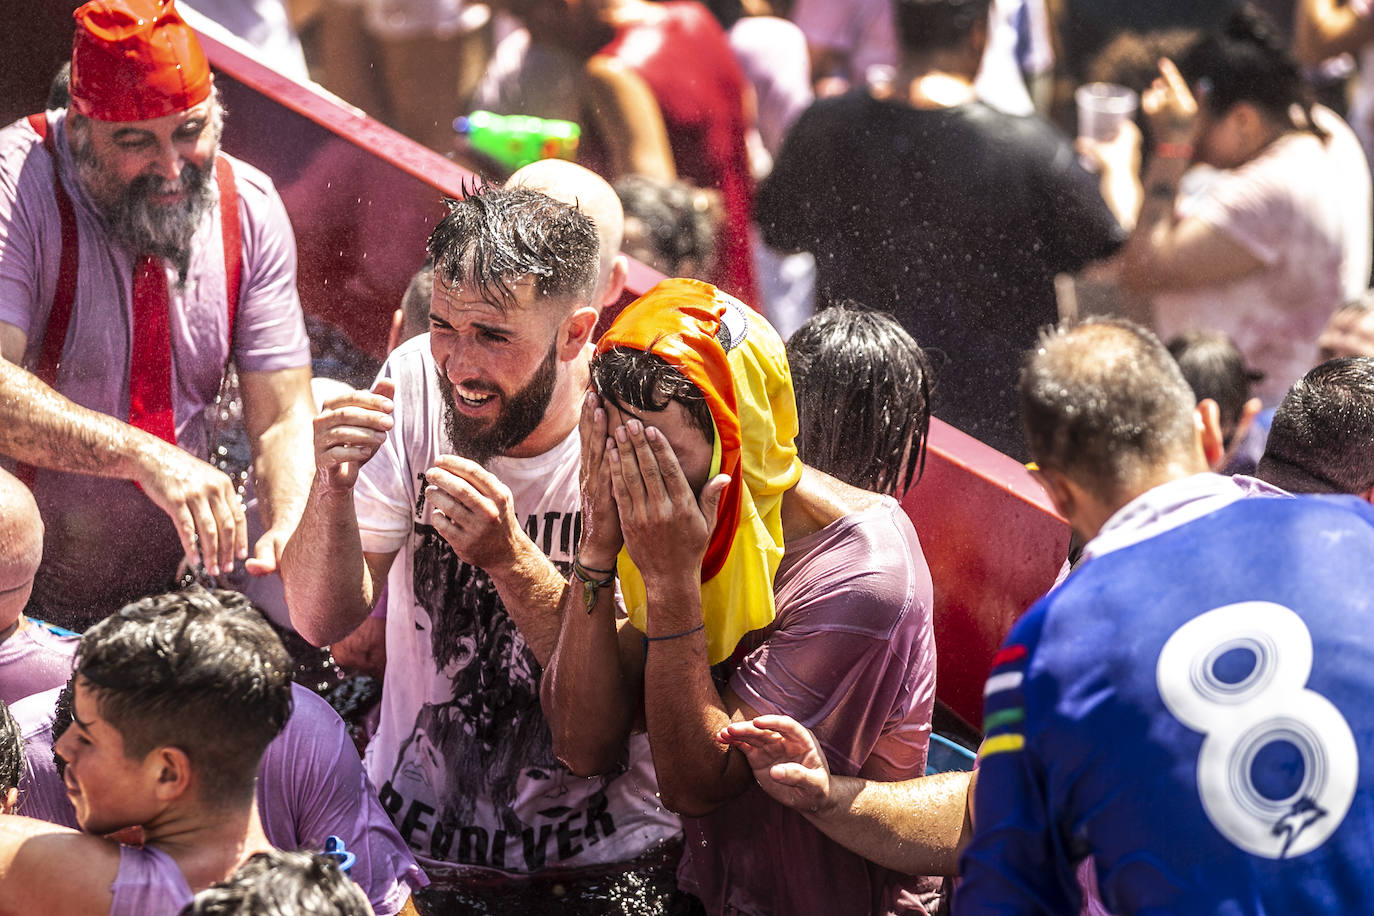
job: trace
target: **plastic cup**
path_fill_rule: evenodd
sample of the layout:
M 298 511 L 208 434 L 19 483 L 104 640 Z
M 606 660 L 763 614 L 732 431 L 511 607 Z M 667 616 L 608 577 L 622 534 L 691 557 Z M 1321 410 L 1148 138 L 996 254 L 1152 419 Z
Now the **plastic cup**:
M 1098 141 L 1110 141 L 1116 137 L 1124 121 L 1134 116 L 1140 102 L 1137 93 L 1127 87 L 1111 83 L 1089 83 L 1078 88 L 1075 93 L 1078 117 L 1078 135 Z

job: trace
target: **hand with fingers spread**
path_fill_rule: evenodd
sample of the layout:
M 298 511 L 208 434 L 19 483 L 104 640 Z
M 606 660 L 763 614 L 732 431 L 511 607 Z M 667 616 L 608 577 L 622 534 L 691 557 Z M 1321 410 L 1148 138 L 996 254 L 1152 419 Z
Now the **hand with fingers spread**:
M 1141 108 L 1149 120 L 1155 144 L 1194 145 L 1199 109 L 1191 90 L 1174 63 L 1166 57 L 1159 61 L 1161 76 L 1155 79 L 1151 87 L 1141 97 Z
M 733 722 L 719 731 L 718 740 L 743 751 L 759 785 L 770 797 L 787 806 L 803 812 L 817 813 L 834 804 L 831 776 L 824 753 L 812 732 L 789 716 L 765 715 L 746 721 Z
M 612 467 L 608 459 L 612 443 L 609 435 L 614 426 L 620 425 L 621 415 L 613 406 L 607 404 L 593 391 L 588 391 L 583 403 L 579 426 L 581 445 L 580 487 L 582 510 L 582 534 L 578 554 L 579 560 L 584 566 L 599 570 L 612 569 L 624 541 L 613 492 Z
M 431 509 L 431 520 L 435 529 L 450 545 L 462 561 L 489 572 L 509 569 L 517 559 L 519 541 L 524 535 L 515 514 L 512 494 L 507 486 L 476 462 L 458 456 L 444 455 L 427 473 L 426 499 Z
M 617 428 L 609 452 L 613 490 L 621 528 L 631 558 L 646 582 L 683 575 L 687 571 L 699 577 L 701 562 L 716 522 L 716 512 L 729 477 L 721 474 L 706 483 L 699 498 L 692 491 L 672 447 L 659 429 L 645 426 L 639 419 L 631 419 Z
M 213 577 L 231 571 L 236 561 L 248 557 L 247 528 L 243 504 L 231 479 L 218 469 L 171 444 L 153 440 L 135 478 L 147 496 L 171 518 L 177 530 L 187 565 L 192 568 L 201 563 Z
M 314 421 L 314 444 L 318 484 L 334 492 L 350 492 L 357 480 L 359 470 L 380 448 L 392 426 L 394 383 L 388 379 L 381 379 L 368 391 L 354 391 L 328 400 Z

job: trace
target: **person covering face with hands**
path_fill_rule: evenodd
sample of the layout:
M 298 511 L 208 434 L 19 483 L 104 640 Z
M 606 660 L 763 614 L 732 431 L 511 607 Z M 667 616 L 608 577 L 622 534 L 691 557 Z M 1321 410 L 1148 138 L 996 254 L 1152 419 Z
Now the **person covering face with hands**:
M 845 772 L 911 776 L 923 771 L 934 688 L 934 648 L 930 625 L 931 585 L 915 534 L 896 501 L 847 486 L 799 463 L 792 445 L 797 420 L 783 344 L 762 318 L 707 284 L 679 278 L 662 282 L 623 311 L 600 341 L 582 417 L 584 526 L 556 647 L 541 685 L 558 755 L 578 774 L 608 770 L 639 727 L 647 731 L 664 805 L 685 815 L 686 845 L 678 879 L 714 913 L 746 904 L 768 912 L 920 912 L 919 881 L 866 862 L 832 842 L 800 815 L 771 800 L 755 785 L 746 757 L 717 740 L 722 726 L 761 713 L 785 713 L 809 724 Z M 627 614 L 618 616 L 613 585 L 618 578 Z M 745 872 L 729 866 L 747 855 L 753 865 Z

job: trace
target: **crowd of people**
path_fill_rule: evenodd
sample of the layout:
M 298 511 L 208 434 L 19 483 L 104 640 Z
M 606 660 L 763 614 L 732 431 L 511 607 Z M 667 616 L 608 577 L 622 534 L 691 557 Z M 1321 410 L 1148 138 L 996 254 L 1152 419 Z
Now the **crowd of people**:
M 1294 52 L 1357 50 L 1369 32 L 1366 5 L 1298 0 L 1288 36 L 1250 4 L 1183 5 L 1146 23 L 1111 4 L 994 0 L 798 1 L 789 21 L 747 4 L 602 0 L 482 4 L 326 0 L 318 16 L 360 22 L 384 49 L 388 116 L 421 130 L 464 78 L 483 103 L 583 121 L 582 164 L 545 158 L 447 201 L 400 304 L 376 379 L 301 311 L 292 227 L 269 176 L 218 148 L 226 119 L 204 51 L 172 0 L 92 0 L 76 10 L 72 60 L 49 108 L 0 131 L 0 914 L 793 914 L 1362 912 L 1373 905 L 1374 628 L 1360 626 L 1374 584 L 1374 346 L 1370 172 L 1356 132 L 1317 98 Z M 937 581 L 903 500 L 919 498 L 932 415 L 1024 462 L 1075 537 L 1060 580 L 1013 624 L 987 675 L 980 739 L 952 768 L 935 763 Z M 1057 48 L 1073 72 L 1123 65 L 1135 48 L 1170 47 L 1140 86 L 1140 123 L 1075 143 L 1035 109 L 1054 109 Z M 381 684 L 373 715 L 346 723 L 294 657 L 315 647 Z M 792 267 L 763 244 L 814 259 L 815 310 L 783 308 Z M 240 412 L 247 475 L 225 472 L 225 419 Z M 628 251 L 670 276 L 628 297 Z M 1079 314 L 1074 275 L 1119 314 Z M 427 100 L 412 85 L 425 66 L 453 85 Z M 314 367 L 351 365 L 349 381 L 311 376 Z

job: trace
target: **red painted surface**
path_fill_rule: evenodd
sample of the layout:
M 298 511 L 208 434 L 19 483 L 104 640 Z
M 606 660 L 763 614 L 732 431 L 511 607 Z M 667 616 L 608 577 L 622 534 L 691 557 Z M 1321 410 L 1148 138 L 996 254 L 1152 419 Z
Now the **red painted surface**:
M 1013 622 L 1053 584 L 1067 556 L 1070 532 L 1030 473 L 1019 463 L 938 420 L 932 420 L 927 461 L 922 479 L 902 501 L 918 532 L 935 586 L 935 630 L 938 653 L 937 695 L 970 723 L 979 724 L 982 718 L 982 689 L 993 658 Z
M 306 309 L 342 327 L 356 343 L 380 357 L 392 314 L 413 271 L 423 262 L 425 237 L 442 213 L 441 197 L 461 195 L 474 176 L 450 161 L 410 141 L 327 94 L 293 83 L 208 37 L 203 42 L 230 113 L 223 142 L 226 150 L 265 171 L 276 183 L 293 222 L 298 241 L 300 294 Z M 1032 478 L 1018 463 L 935 420 L 924 477 L 903 503 L 917 528 L 935 583 L 940 697 L 974 725 L 981 721 L 981 689 L 993 656 L 1012 622 L 1053 583 L 1067 553 L 1068 532 Z M 661 275 L 635 262 L 631 268 L 626 301 L 650 287 Z M 22 98 L 39 99 L 13 117 L 38 108 L 48 86 L 30 86 Z M 58 5 L 48 11 L 70 25 L 70 13 Z

